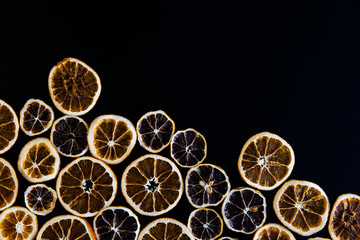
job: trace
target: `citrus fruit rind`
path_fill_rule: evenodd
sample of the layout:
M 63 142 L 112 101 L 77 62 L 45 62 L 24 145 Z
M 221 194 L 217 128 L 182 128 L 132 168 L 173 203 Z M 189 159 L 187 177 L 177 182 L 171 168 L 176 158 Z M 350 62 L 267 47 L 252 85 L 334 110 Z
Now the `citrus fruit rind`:
M 0 99 L 0 117 L 1 115 L 0 122 L 0 154 L 2 154 L 9 150 L 15 143 L 18 137 L 19 127 L 19 123 L 18 118 L 15 112 L 11 106 L 7 103 L 4 101 Z
M 279 224 L 273 223 L 269 223 L 265 225 L 258 229 L 254 235 L 253 240 L 296 240 L 293 234 L 288 229 L 283 226 Z
M 19 185 L 17 176 L 15 171 L 11 164 L 9 162 L 2 158 L 0 158 L 0 211 L 1 211 L 13 205 L 16 200 L 18 193 Z

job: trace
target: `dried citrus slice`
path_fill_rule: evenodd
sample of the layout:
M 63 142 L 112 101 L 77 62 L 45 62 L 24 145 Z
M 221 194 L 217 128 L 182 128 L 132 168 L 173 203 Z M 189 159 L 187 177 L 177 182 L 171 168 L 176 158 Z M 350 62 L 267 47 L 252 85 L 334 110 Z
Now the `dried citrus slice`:
M 133 161 L 124 171 L 122 176 L 121 185 L 122 193 L 129 204 L 139 213 L 143 215 L 153 216 L 157 216 L 169 211 L 175 207 L 180 199 L 183 191 L 183 183 L 181 174 L 178 168 L 171 160 L 156 154 L 147 154 Z
M 283 184 L 276 194 L 273 203 L 274 210 L 277 216 L 282 223 L 291 230 L 303 236 L 309 236 L 323 229 L 326 223 L 328 216 L 330 207 L 328 198 L 324 191 L 316 184 L 308 181 L 290 180 Z
M 44 216 L 53 211 L 54 208 L 56 203 L 57 198 L 56 191 L 50 187 L 44 184 L 35 184 L 37 185 L 32 185 L 28 187 L 24 193 L 25 204 L 28 209 L 35 214 Z
M 182 223 L 177 220 L 170 218 L 161 218 L 156 220 L 155 220 L 150 223 L 140 232 L 138 240 L 163 240 L 167 239 L 178 240 L 192 240 L 194 239 L 191 233 L 187 227 Z
M 134 127 L 132 123 L 127 119 L 121 116 L 115 115 L 102 115 L 93 120 L 90 126 L 88 134 L 88 140 L 90 151 L 94 157 L 98 158 L 109 164 L 117 164 L 121 162 L 130 154 L 136 143 L 136 132 Z
M 109 166 L 105 163 L 92 157 L 81 157 L 74 160 L 61 170 L 57 179 L 56 186 L 57 195 L 61 204 L 66 210 L 75 215 L 83 217 L 90 217 L 95 216 L 102 208 L 110 206 L 116 196 L 117 188 L 117 181 L 116 176 Z
M 80 217 L 71 215 L 61 215 L 53 218 L 47 221 L 40 229 L 37 236 L 36 240 L 73 240 L 96 240 L 94 232 L 90 224 L 84 219 Z
M 223 218 L 225 223 L 230 230 L 247 234 L 253 233 L 259 228 L 263 225 L 266 219 L 266 200 L 264 196 L 258 191 L 251 188 L 240 187 L 230 191 L 223 202 L 222 211 Z
M 19 125 L 17 116 L 15 112 L 9 104 L 2 100 L 0 100 L 0 154 L 4 153 L 10 149 L 15 143 L 17 139 L 19 130 Z
M 222 238 L 218 238 L 218 240 L 239 240 L 237 238 L 227 237 L 220 237 Z
M 185 181 L 185 192 L 188 199 L 191 205 L 198 208 L 198 207 L 217 206 L 224 198 L 228 194 L 230 190 L 230 182 L 228 177 L 225 171 L 219 167 L 211 164 L 201 164 L 197 166 L 190 169 L 187 174 Z
M 154 111 L 149 112 L 142 116 L 138 122 L 136 128 L 139 144 L 148 151 L 154 153 L 158 153 L 170 144 L 171 137 L 172 137 L 175 131 L 175 124 L 173 120 L 162 110 Z
M 37 99 L 29 99 L 25 104 L 20 112 L 20 127 L 24 133 L 30 136 L 38 135 L 48 130 L 52 125 L 54 118 L 54 113 L 51 107 L 41 100 Z
M 274 223 L 269 223 L 258 229 L 253 238 L 253 240 L 295 240 L 295 238 L 293 234 L 287 229 L 281 225 Z
M 360 196 L 354 194 L 346 193 L 348 194 L 343 194 L 338 197 L 334 204 L 330 215 L 328 228 L 331 238 L 335 240 L 341 240 L 360 239 Z
M 205 139 L 203 135 L 198 132 L 195 129 L 189 128 L 182 131 L 177 131 L 173 136 L 171 140 L 171 156 L 180 166 L 185 167 L 192 167 L 197 165 L 201 163 L 206 158 L 207 152 L 207 144 Z
M 98 213 L 94 219 L 93 225 L 96 236 L 98 240 L 109 240 L 107 239 L 120 240 L 124 239 L 129 240 L 136 240 L 138 236 L 140 229 L 140 224 L 138 219 L 136 215 L 129 209 L 125 207 L 119 206 L 114 206 L 105 208 Z
M 52 127 L 50 137 L 51 141 L 58 151 L 61 154 L 68 157 L 79 157 L 85 154 L 88 149 L 87 137 L 88 127 L 87 123 L 83 119 L 79 117 L 73 116 L 63 116 L 55 121 Z
M 0 158 L 0 211 L 1 211 L 13 205 L 17 197 L 19 184 L 18 185 L 18 180 L 16 174 L 16 173 L 12 166 L 9 162 L 2 158 Z
M 271 190 L 282 184 L 290 175 L 294 167 L 295 159 L 294 153 L 291 146 L 283 139 L 277 135 L 267 132 L 262 132 L 255 135 L 248 140 L 243 147 L 238 162 L 238 166 L 242 179 L 251 186 L 261 190 Z
M 0 233 L 1 239 L 8 240 L 31 240 L 35 238 L 38 228 L 37 218 L 35 214 L 32 213 L 27 209 L 23 207 L 13 206 L 3 211 L 0 215 Z
M 98 100 L 101 90 L 101 84 L 100 79 L 96 72 L 82 61 L 74 58 L 66 58 L 51 69 L 48 80 L 48 86 L 51 98 L 57 109 L 65 114 L 72 115 L 83 115 L 92 109 Z
M 191 213 L 188 220 L 188 227 L 195 239 L 208 240 L 215 239 L 221 235 L 223 231 L 223 222 L 220 216 L 215 210 L 207 208 L 201 208 L 193 211 Z
M 60 157 L 57 151 L 52 144 L 49 139 L 40 137 L 41 138 L 36 138 L 28 142 L 22 149 L 19 155 L 18 162 L 18 169 L 22 176 L 29 181 L 34 183 L 46 181 L 53 179 L 57 176 L 60 166 Z

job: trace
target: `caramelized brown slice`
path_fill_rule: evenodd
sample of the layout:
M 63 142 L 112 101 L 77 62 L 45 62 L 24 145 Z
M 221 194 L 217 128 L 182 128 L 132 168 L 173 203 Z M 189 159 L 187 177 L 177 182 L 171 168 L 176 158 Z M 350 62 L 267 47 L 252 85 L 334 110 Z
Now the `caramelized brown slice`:
M 29 186 L 25 192 L 25 203 L 28 209 L 32 212 L 39 215 L 45 215 L 49 213 L 54 209 L 56 200 L 57 198 L 55 190 L 43 184 L 36 184 L 38 185 L 33 185 Z
M 295 240 L 295 238 L 291 232 L 285 228 L 280 225 L 271 223 L 264 226 L 258 230 L 254 237 L 254 240 Z
M 223 230 L 223 224 L 222 220 L 215 210 L 210 209 L 206 208 L 201 208 L 193 211 L 190 215 L 188 221 L 188 227 L 189 229 L 192 233 L 195 239 L 207 240 L 214 239 L 215 239 L 221 235 Z
M 18 136 L 19 126 L 18 120 L 16 114 L 9 104 L 1 100 L 0 101 L 0 154 L 4 153 L 12 147 L 17 139 Z
M 15 201 L 17 196 L 18 190 L 18 181 L 15 170 L 13 168 L 5 159 L 0 158 L 0 210 L 3 210 L 8 207 L 12 205 Z

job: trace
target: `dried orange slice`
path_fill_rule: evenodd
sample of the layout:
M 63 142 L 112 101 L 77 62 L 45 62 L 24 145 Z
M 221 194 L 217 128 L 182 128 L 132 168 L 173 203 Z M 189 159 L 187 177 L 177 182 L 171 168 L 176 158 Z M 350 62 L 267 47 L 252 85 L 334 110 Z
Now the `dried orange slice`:
M 9 162 L 2 158 L 0 158 L 0 211 L 1 211 L 13 205 L 17 197 L 19 184 L 18 185 L 18 180 L 16 174 L 16 173 L 12 166 Z
M 60 157 L 57 151 L 52 144 L 49 139 L 40 137 L 32 140 L 27 143 L 22 149 L 19 155 L 18 162 L 18 169 L 22 176 L 27 180 L 34 183 L 46 181 L 53 179 L 57 176 L 60 166 Z
M 230 191 L 230 192 L 226 197 L 223 203 L 222 210 L 222 215 L 225 223 L 230 230 L 247 234 L 253 233 L 264 224 L 267 215 L 266 212 L 266 200 L 264 196 L 258 191 L 251 188 L 240 187 Z
M 296 240 L 293 234 L 287 229 L 281 225 L 279 224 L 273 223 L 269 223 L 258 229 L 253 238 L 253 240 Z
M 117 164 L 123 161 L 130 154 L 136 143 L 136 132 L 134 127 L 132 123 L 127 119 L 121 116 L 115 115 L 102 115 L 93 120 L 89 128 L 88 137 L 89 148 L 91 153 L 94 157 L 98 158 L 109 164 Z
M 293 169 L 295 161 L 295 156 L 292 147 L 283 139 L 277 135 L 267 132 L 262 132 L 255 135 L 248 140 L 243 147 L 238 162 L 238 167 L 242 178 L 246 183 L 255 188 L 262 190 L 270 190 L 274 189 L 283 183 L 290 175 Z
M 35 184 L 37 185 L 32 185 L 28 187 L 24 193 L 25 204 L 28 209 L 35 214 L 44 216 L 53 211 L 57 198 L 56 191 L 50 187 L 49 187 L 44 184 Z
M 147 154 L 133 161 L 125 170 L 122 175 L 121 186 L 122 192 L 127 202 L 139 213 L 143 215 L 153 216 L 157 216 L 169 211 L 175 207 L 180 199 L 183 191 L 183 183 L 181 174 L 178 168 L 171 160 L 156 154 Z
M 57 195 L 61 204 L 66 210 L 75 215 L 83 217 L 90 217 L 94 216 L 102 209 L 111 205 L 116 195 L 117 189 L 117 181 L 116 176 L 109 166 L 105 163 L 92 157 L 81 157 L 74 160 L 61 170 L 57 179 L 56 186 Z
M 334 204 L 330 215 L 328 228 L 331 238 L 335 240 L 341 240 L 360 239 L 360 196 L 354 194 L 346 193 L 348 194 L 343 194 L 339 196 L 336 200 Z
M 37 236 L 36 240 L 65 240 L 63 239 L 70 240 L 96 240 L 94 232 L 90 224 L 84 219 L 80 217 L 71 215 L 61 215 L 53 218 L 47 221 L 40 229 Z
M 0 233 L 1 239 L 8 240 L 31 240 L 35 238 L 38 228 L 37 218 L 35 214 L 32 213 L 27 209 L 23 207 L 13 206 L 3 211 L 0 215 Z
M 225 171 L 219 167 L 211 164 L 201 164 L 197 166 L 190 169 L 187 174 L 185 181 L 185 192 L 190 204 L 197 208 L 202 207 L 212 206 L 216 206 L 221 203 L 230 190 L 230 182 L 228 177 Z
M 20 112 L 20 127 L 25 134 L 32 136 L 38 135 L 48 130 L 52 125 L 54 118 L 54 113 L 51 107 L 41 100 L 37 99 L 29 99 L 25 104 Z
M 119 206 L 115 206 L 102 209 L 99 213 L 94 219 L 93 224 L 95 234 L 98 240 L 109 240 L 107 239 L 119 240 L 123 239 L 130 240 L 136 240 L 138 236 L 140 229 L 140 224 L 138 219 L 136 215 L 129 209 L 125 207 Z
M 140 232 L 138 240 L 163 240 L 167 239 L 180 240 L 192 240 L 194 239 L 191 233 L 187 227 L 182 223 L 177 220 L 170 218 L 161 218 L 156 220 L 155 220 L 150 223 Z
M 171 156 L 180 166 L 185 167 L 192 167 L 197 165 L 203 162 L 206 157 L 207 153 L 207 144 L 204 136 L 194 129 L 189 128 L 183 131 L 177 131 L 173 136 L 171 140 Z
M 188 220 L 188 227 L 195 239 L 208 240 L 215 239 L 221 235 L 223 231 L 223 222 L 220 216 L 215 210 L 207 208 L 201 208 L 193 211 L 191 213 Z
M 17 139 L 19 130 L 19 125 L 17 116 L 15 112 L 9 104 L 2 100 L 0 100 L 0 150 L 0 154 L 4 153 L 10 149 L 15 143 Z
M 79 157 L 85 154 L 88 149 L 87 136 L 88 129 L 88 125 L 82 118 L 74 116 L 63 116 L 55 121 L 52 127 L 50 137 L 51 141 L 61 155 L 69 157 Z
M 48 80 L 48 86 L 51 98 L 54 104 L 58 110 L 65 114 L 72 115 L 83 115 L 92 109 L 98 100 L 101 90 L 101 83 L 98 74 L 91 68 L 83 62 L 74 58 L 66 58 L 51 69 Z
M 309 236 L 323 229 L 326 223 L 328 216 L 330 207 L 328 198 L 325 192 L 316 184 L 308 181 L 290 180 L 283 184 L 276 194 L 273 203 L 274 210 L 277 216 L 282 223 L 291 230 L 303 236 Z

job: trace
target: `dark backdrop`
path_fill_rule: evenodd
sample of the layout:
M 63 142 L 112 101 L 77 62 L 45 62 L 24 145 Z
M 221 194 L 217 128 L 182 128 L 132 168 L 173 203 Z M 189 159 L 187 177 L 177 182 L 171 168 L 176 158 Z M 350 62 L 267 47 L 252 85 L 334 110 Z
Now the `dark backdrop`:
M 349 192 L 360 194 L 357 182 L 360 168 L 358 149 L 360 128 L 358 103 L 360 51 L 359 18 L 360 2 L 344 1 L 154 1 L 122 1 L 116 4 L 82 2 L 57 2 L 41 4 L 33 1 L 24 5 L 16 2 L 2 4 L 1 25 L 2 53 L 0 98 L 9 103 L 18 114 L 28 98 L 39 98 L 53 106 L 47 87 L 47 79 L 50 69 L 59 61 L 66 57 L 75 57 L 85 62 L 99 74 L 103 88 L 97 105 L 83 117 L 89 123 L 98 115 L 111 113 L 122 115 L 135 123 L 145 112 L 161 109 L 168 113 L 176 123 L 176 129 L 181 130 L 191 127 L 204 134 L 208 144 L 208 155 L 205 162 L 220 165 L 228 173 L 233 187 L 245 186 L 237 169 L 237 162 L 242 146 L 251 135 L 265 130 L 278 134 L 289 142 L 295 151 L 296 163 L 290 178 L 313 181 L 320 185 L 328 195 L 332 206 L 338 195 Z M 173 217 L 185 223 L 192 209 L 184 194 L 177 208 L 162 216 Z M 1 156 L 16 166 L 19 150 L 31 139 L 20 130 L 19 138 L 14 147 Z M 119 181 L 123 170 L 131 161 L 147 152 L 137 144 L 132 153 L 123 163 L 112 167 L 119 172 Z M 264 192 L 268 205 L 268 222 L 278 222 L 272 207 L 274 191 Z M 18 175 L 21 184 L 16 204 L 24 206 L 23 192 L 29 183 Z M 47 216 L 37 218 L 40 225 L 55 215 L 66 213 L 58 201 L 56 210 Z M 246 239 L 253 237 L 229 231 L 225 226 L 223 235 Z M 113 205 L 128 206 L 119 190 Z M 138 216 L 143 227 L 155 218 Z M 329 237 L 327 227 L 315 236 Z M 62 167 L 72 160 L 62 156 Z M 169 157 L 169 147 L 160 153 Z M 54 108 L 56 119 L 63 114 Z M 55 180 L 47 183 L 55 189 Z M 41 135 L 49 138 L 49 131 Z M 187 170 L 181 168 L 184 178 Z M 307 239 L 296 234 L 297 239 Z

